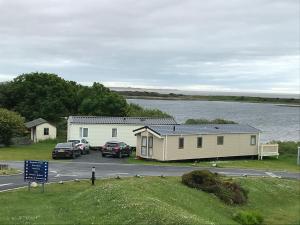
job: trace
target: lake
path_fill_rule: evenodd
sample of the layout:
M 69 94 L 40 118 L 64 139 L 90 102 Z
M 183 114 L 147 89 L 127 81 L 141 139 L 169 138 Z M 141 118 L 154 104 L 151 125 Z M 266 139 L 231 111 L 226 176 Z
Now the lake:
M 285 141 L 287 140 L 300 141 L 300 107 L 295 107 L 279 106 L 274 104 L 254 103 L 229 102 L 211 101 L 185 101 L 163 100 L 128 99 L 126 100 L 130 103 L 136 103 L 146 108 L 159 109 L 173 116 L 177 122 L 182 123 L 191 118 L 201 118 L 210 119 L 221 118 L 235 121 L 242 124 L 248 124 L 262 130 L 261 141 L 265 142 L 273 140 L 280 140 Z

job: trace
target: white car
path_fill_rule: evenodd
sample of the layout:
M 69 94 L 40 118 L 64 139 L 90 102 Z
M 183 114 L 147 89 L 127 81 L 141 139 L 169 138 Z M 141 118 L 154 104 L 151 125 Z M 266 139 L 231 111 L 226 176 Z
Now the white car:
M 72 142 L 76 144 L 74 145 L 77 146 L 81 151 L 82 156 L 84 154 L 89 154 L 90 147 L 89 142 L 85 139 L 71 139 L 73 140 L 68 140 L 68 142 Z

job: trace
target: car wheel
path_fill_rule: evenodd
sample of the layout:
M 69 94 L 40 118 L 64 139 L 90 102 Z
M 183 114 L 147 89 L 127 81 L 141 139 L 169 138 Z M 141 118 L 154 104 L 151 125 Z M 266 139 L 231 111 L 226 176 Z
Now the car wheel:
M 102 157 L 105 157 L 106 156 L 103 152 L 102 155 Z
M 122 155 L 121 150 L 117 155 L 118 158 L 122 158 Z
M 53 160 L 57 159 L 55 158 L 57 157 L 52 157 Z

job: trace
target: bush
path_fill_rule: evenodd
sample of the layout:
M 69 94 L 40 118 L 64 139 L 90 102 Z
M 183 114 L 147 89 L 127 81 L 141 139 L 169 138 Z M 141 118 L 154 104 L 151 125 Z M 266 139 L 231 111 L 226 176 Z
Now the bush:
M 283 142 L 279 141 L 280 142 L 277 142 L 279 146 L 279 153 L 282 154 L 297 154 L 297 149 L 299 145 L 300 147 L 300 142 L 296 142 L 290 141 Z
M 182 177 L 182 183 L 190 187 L 199 189 L 206 192 L 213 193 L 220 199 L 227 204 L 243 204 L 247 202 L 248 192 L 238 184 L 232 181 L 224 181 L 218 174 L 205 170 L 198 170 L 188 173 L 184 174 Z
M 233 219 L 243 225 L 261 225 L 263 222 L 263 218 L 259 213 L 251 211 L 242 211 L 234 215 Z
M 191 125 L 198 124 L 238 124 L 235 121 L 227 120 L 219 118 L 217 118 L 213 120 L 203 119 L 190 119 L 186 120 L 185 124 L 189 124 L 187 125 L 193 124 Z

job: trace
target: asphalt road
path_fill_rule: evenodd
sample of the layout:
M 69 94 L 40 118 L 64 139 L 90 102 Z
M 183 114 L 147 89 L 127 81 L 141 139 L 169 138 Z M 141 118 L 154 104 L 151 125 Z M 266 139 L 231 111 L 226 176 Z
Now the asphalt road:
M 96 172 L 96 178 L 99 179 L 119 176 L 122 177 L 139 175 L 142 176 L 179 176 L 186 172 L 198 169 L 207 169 L 211 171 L 230 176 L 264 176 L 296 179 L 300 180 L 300 173 L 281 172 L 246 169 L 218 168 L 189 167 L 167 166 L 157 166 L 134 164 L 127 164 L 123 161 L 118 159 L 109 158 L 105 159 L 102 159 L 110 162 L 84 162 L 78 159 L 73 161 L 49 161 L 49 182 L 55 182 L 79 179 L 87 179 L 91 178 L 91 168 L 95 166 Z M 6 176 L 0 176 L 0 192 L 3 191 L 25 186 L 27 185 L 23 179 L 23 173 L 18 175 Z M 24 163 L 23 161 L 6 161 L 1 163 L 7 164 L 11 167 L 19 169 L 23 171 Z

